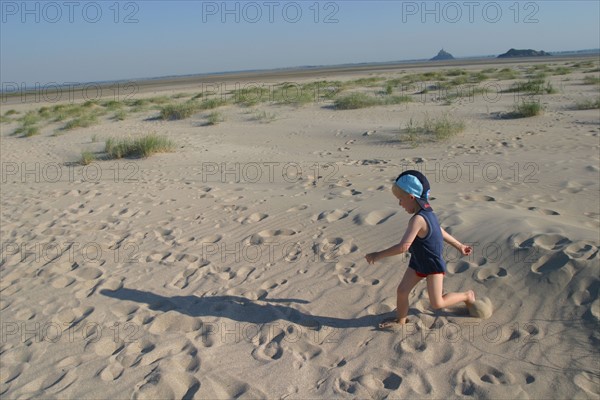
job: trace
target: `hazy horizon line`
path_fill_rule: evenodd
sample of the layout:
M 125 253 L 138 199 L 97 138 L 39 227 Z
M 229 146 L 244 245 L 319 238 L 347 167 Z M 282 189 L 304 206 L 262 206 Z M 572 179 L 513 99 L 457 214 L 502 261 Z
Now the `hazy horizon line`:
M 455 57 L 447 60 L 434 60 L 427 58 L 381 61 L 371 61 L 350 63 L 334 64 L 308 65 L 303 65 L 284 67 L 262 68 L 208 72 L 147 77 L 126 78 L 80 82 L 68 82 L 61 84 L 54 82 L 46 82 L 43 86 L 40 82 L 36 82 L 33 87 L 25 85 L 25 87 L 21 86 L 26 82 L 1 82 L 0 93 L 8 96 L 26 91 L 34 91 L 44 86 L 52 85 L 59 89 L 72 87 L 74 85 L 107 85 L 117 83 L 126 83 L 156 81 L 171 79 L 186 78 L 221 75 L 233 75 L 243 73 L 252 73 L 286 71 L 298 71 L 314 69 L 324 69 L 357 66 L 369 66 L 384 65 L 405 64 L 417 62 L 430 62 L 460 60 L 473 60 L 493 58 L 498 58 L 497 54 L 491 54 L 487 55 L 475 55 L 459 57 Z M 571 54 L 591 54 L 598 53 L 600 56 L 600 48 L 593 49 L 565 50 L 559 51 L 547 52 L 550 57 L 556 55 L 564 56 Z M 12 84 L 17 84 L 17 90 L 11 90 L 7 91 L 4 86 L 9 83 Z M 542 56 L 534 57 L 512 57 L 507 59 L 533 58 L 537 58 Z

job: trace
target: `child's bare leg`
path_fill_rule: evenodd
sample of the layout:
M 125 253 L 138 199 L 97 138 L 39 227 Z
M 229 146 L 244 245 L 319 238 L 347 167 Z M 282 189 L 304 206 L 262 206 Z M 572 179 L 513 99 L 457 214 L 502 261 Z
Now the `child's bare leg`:
M 413 288 L 422 278 L 416 275 L 416 272 L 411 268 L 407 268 L 403 277 L 397 289 L 397 318 L 385 320 L 379 324 L 380 329 L 392 326 L 395 324 L 404 324 L 406 323 L 409 307 L 409 303 L 408 298 Z
M 442 295 L 443 287 L 443 281 L 444 277 L 443 274 L 433 274 L 427 276 L 427 285 L 429 297 L 431 305 L 434 309 L 438 309 L 451 306 L 464 301 L 466 305 L 472 304 L 475 300 L 475 293 L 471 290 L 464 292 L 453 292 Z

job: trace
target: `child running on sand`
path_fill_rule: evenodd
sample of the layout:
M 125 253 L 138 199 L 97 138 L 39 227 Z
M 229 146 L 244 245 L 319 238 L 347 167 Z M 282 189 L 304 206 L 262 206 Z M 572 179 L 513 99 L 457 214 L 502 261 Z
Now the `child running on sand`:
M 430 186 L 426 177 L 418 171 L 408 170 L 399 175 L 392 188 L 392 192 L 399 201 L 399 205 L 409 213 L 413 215 L 409 221 L 408 226 L 400 242 L 388 249 L 366 255 L 367 262 L 371 264 L 383 258 L 401 254 L 408 251 L 411 255 L 409 265 L 397 289 L 397 318 L 387 319 L 378 324 L 380 328 L 390 328 L 397 324 L 403 324 L 407 322 L 408 308 L 408 298 L 411 291 L 421 279 L 426 278 L 428 293 L 431 305 L 435 309 L 445 308 L 464 301 L 468 307 L 475 302 L 475 293 L 471 290 L 464 292 L 443 294 L 443 281 L 446 270 L 446 264 L 442 257 L 443 241 L 453 246 L 463 255 L 471 254 L 472 248 L 461 243 L 441 227 L 428 201 Z

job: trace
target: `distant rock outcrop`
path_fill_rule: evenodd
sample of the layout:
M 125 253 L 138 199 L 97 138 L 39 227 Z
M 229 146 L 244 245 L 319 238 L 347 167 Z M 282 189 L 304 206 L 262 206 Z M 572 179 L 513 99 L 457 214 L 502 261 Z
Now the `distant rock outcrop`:
M 519 50 L 512 48 L 507 52 L 498 56 L 497 58 L 523 57 L 530 57 L 547 56 L 551 56 L 551 54 L 544 51 L 538 51 L 530 49 L 523 49 Z
M 430 59 L 431 61 L 444 60 L 451 60 L 455 59 L 451 54 L 447 52 L 443 49 L 441 49 L 436 56 Z

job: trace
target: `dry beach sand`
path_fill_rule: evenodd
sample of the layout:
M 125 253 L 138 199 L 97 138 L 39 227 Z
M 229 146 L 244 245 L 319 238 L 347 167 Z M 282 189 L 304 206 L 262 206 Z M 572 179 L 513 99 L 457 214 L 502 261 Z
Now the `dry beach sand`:
M 470 98 L 441 99 L 438 89 L 414 95 L 412 102 L 338 111 L 327 98 L 300 106 L 267 101 L 248 106 L 229 104 L 217 109 L 225 121 L 206 126 L 207 110 L 177 122 L 157 119 L 158 109 L 145 109 L 116 122 L 108 112 L 90 127 L 59 131 L 65 122 L 39 122 L 39 135 L 24 138 L 12 134 L 27 111 L 57 105 L 51 102 L 3 103 L 1 128 L 2 208 L 0 387 L 1 398 L 149 398 L 521 398 L 599 398 L 599 345 L 599 109 L 576 110 L 576 102 L 599 97 L 599 84 L 584 84 L 585 76 L 598 76 L 598 58 L 561 60 L 545 59 L 545 79 L 557 92 L 536 96 L 546 111 L 531 118 L 500 118 L 515 105 L 515 93 L 479 93 Z M 475 290 L 477 297 L 492 304 L 493 314 L 487 319 L 471 317 L 465 307 L 437 311 L 431 310 L 424 282 L 410 296 L 410 324 L 396 331 L 377 330 L 377 323 L 395 311 L 395 289 L 408 265 L 401 255 L 368 266 L 363 255 L 399 242 L 409 217 L 390 193 L 391 181 L 409 167 L 423 171 L 432 183 L 432 205 L 443 227 L 475 250 L 465 258 L 448 248 L 446 290 Z M 145 158 L 97 161 L 87 166 L 77 164 L 83 150 L 101 151 L 105 138 L 150 133 L 165 135 L 177 145 L 174 151 Z M 453 65 L 425 66 L 340 73 L 315 72 L 312 76 L 285 77 L 286 82 L 371 80 L 350 89 L 382 96 L 382 81 L 417 73 L 452 70 Z M 408 137 L 400 128 L 444 115 L 465 123 L 465 130 L 443 141 Z M 491 76 L 484 81 L 505 89 L 543 63 L 523 60 L 496 66 L 491 63 L 459 67 L 467 72 L 509 68 L 517 75 L 511 80 Z M 184 101 L 203 90 L 197 82 L 186 88 L 159 85 L 132 98 L 166 96 L 173 101 Z M 285 81 L 265 76 L 251 79 L 255 84 L 276 85 Z M 248 81 L 228 82 L 228 90 Z

